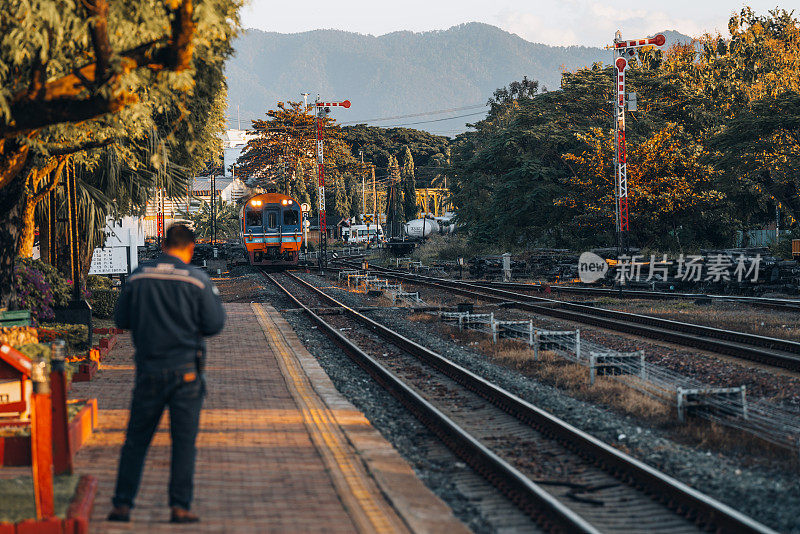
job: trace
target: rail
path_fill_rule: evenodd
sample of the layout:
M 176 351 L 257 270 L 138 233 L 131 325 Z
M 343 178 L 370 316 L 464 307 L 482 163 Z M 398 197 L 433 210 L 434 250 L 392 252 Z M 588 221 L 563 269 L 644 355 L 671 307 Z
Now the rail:
M 681 511 L 709 530 L 732 532 L 773 532 L 769 528 L 714 499 L 701 493 L 610 446 L 425 347 L 352 309 L 311 284 L 290 273 L 285 273 L 296 283 L 337 307 L 378 335 L 426 363 L 521 421 L 554 438 L 564 446 L 583 457 L 592 458 L 607 471 L 647 493 L 665 499 L 673 508 Z M 523 499 L 523 509 L 536 508 L 531 515 L 542 523 L 542 509 L 549 509 L 561 528 L 575 532 L 595 530 L 572 511 L 562 505 L 534 483 L 505 478 L 514 467 L 502 468 L 503 477 L 499 479 L 494 475 L 494 484 L 513 499 Z M 407 405 L 413 397 L 415 406 L 423 406 L 428 403 L 394 375 L 344 337 L 341 333 L 317 316 L 277 281 L 265 273 L 268 278 L 311 316 L 314 321 L 341 347 L 356 357 L 358 362 Z M 484 448 L 480 461 L 461 451 L 459 455 L 474 467 L 473 461 L 485 466 L 488 461 L 496 470 L 505 462 L 468 435 L 432 406 L 416 408 L 413 413 L 426 412 L 420 419 L 440 437 L 446 427 L 447 441 L 457 434 L 463 442 L 474 442 L 472 453 Z M 493 474 L 484 472 L 484 476 L 492 482 Z M 435 412 L 437 419 L 432 421 Z

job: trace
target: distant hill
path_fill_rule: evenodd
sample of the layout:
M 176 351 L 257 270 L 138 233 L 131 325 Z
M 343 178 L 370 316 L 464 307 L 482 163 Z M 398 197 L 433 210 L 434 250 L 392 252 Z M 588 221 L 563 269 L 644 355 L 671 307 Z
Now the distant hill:
M 319 92 L 323 99 L 349 99 L 354 105 L 348 110 L 336 110 L 335 117 L 343 123 L 485 104 L 495 89 L 526 76 L 540 81 L 540 88 L 558 89 L 562 70 L 572 70 L 599 62 L 610 63 L 610 52 L 599 48 L 577 46 L 563 47 L 533 43 L 491 25 L 480 23 L 468 23 L 445 30 L 420 33 L 396 32 L 377 37 L 336 30 L 318 30 L 295 34 L 283 34 L 250 29 L 244 32 L 235 43 L 236 55 L 227 63 L 230 127 L 237 127 L 237 116 L 241 116 L 243 128 L 249 126 L 251 118 L 259 118 L 279 100 L 302 100 L 300 93 L 309 92 L 312 101 Z M 482 119 L 480 108 L 369 123 L 380 126 L 406 125 L 439 134 L 452 135 L 465 129 L 464 124 Z M 668 44 L 689 38 L 675 32 L 667 32 Z M 461 115 L 471 116 L 431 122 L 421 122 Z

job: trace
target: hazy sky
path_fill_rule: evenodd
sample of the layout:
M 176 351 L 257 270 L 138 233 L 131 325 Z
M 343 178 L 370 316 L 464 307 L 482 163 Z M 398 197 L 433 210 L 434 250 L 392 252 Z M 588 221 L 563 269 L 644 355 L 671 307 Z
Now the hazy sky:
M 421 31 L 443 29 L 465 22 L 478 21 L 498 26 L 530 41 L 556 45 L 604 45 L 611 41 L 616 30 L 621 29 L 624 37 L 639 38 L 660 30 L 673 29 L 692 36 L 716 29 L 725 34 L 730 15 L 748 4 L 760 13 L 777 6 L 788 10 L 795 1 L 775 0 L 750 0 L 746 2 L 726 0 L 677 0 L 653 2 L 574 0 L 340 0 L 294 2 L 267 0 L 250 0 L 242 14 L 242 26 L 283 33 L 293 33 L 322 28 L 331 28 L 376 35 L 402 30 Z

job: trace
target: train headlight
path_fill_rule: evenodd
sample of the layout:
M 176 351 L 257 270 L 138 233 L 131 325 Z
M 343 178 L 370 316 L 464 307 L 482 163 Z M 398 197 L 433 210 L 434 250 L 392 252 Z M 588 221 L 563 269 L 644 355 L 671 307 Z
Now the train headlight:
M 292 200 L 288 200 L 288 204 L 290 205 L 294 203 L 293 202 Z
M 260 200 L 253 200 L 252 202 L 251 200 L 251 205 L 255 207 L 259 207 L 262 205 L 262 201 Z
M 282 202 L 283 205 L 287 205 L 287 200 L 285 199 L 283 199 Z

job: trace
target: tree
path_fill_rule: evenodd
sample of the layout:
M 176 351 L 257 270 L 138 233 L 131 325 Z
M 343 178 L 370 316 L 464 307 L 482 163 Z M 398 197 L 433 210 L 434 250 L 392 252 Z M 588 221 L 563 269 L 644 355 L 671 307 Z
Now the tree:
M 85 151 L 110 145 L 121 139 L 142 138 L 144 133 L 156 125 L 151 111 L 169 102 L 177 106 L 185 117 L 185 99 L 193 90 L 194 52 L 199 49 L 216 50 L 217 39 L 229 37 L 237 22 L 238 0 L 195 3 L 191 0 L 139 1 L 109 3 L 105 0 L 89 0 L 75 4 L 46 3 L 33 8 L 26 1 L 7 0 L 0 21 L 0 188 L 0 306 L 9 305 L 14 254 L 18 249 L 18 240 L 32 211 L 26 197 L 37 197 L 59 177 L 50 173 L 47 184 L 38 178 L 39 170 L 48 168 L 62 156 L 74 155 L 77 163 L 95 164 L 98 155 Z
M 389 156 L 396 155 L 408 147 L 411 152 L 416 166 L 415 175 L 418 183 L 430 184 L 431 180 L 440 172 L 440 164 L 451 141 L 447 137 L 434 135 L 424 131 L 407 128 L 381 128 L 361 124 L 342 127 L 345 142 L 349 145 L 352 154 L 357 155 L 361 149 L 366 162 L 372 162 L 380 169 L 387 168 Z
M 211 206 L 210 202 L 203 201 L 199 209 L 193 212 L 181 212 L 181 216 L 192 223 L 196 235 L 201 238 L 211 238 L 213 231 L 213 222 L 216 218 L 216 222 L 217 238 L 228 239 L 236 237 L 239 231 L 239 218 L 237 206 L 233 203 L 225 203 L 219 197 L 216 202 L 215 211 L 215 217 L 212 219 Z
M 393 237 L 399 234 L 399 226 L 403 213 L 401 194 L 401 182 L 399 164 L 395 157 L 390 155 L 387 166 L 388 170 L 388 180 L 386 200 L 386 219 L 389 226 L 389 236 Z
M 412 220 L 416 218 L 418 211 L 416 199 L 416 187 L 414 161 L 410 149 L 406 145 L 401 156 L 402 166 L 400 172 L 402 199 L 402 211 L 404 221 Z
M 692 139 L 675 123 L 669 123 L 664 127 L 631 147 L 628 154 L 628 185 L 632 236 L 638 244 L 661 249 L 681 247 L 682 243 L 690 241 L 696 245 L 719 244 L 731 234 L 731 228 L 724 225 L 724 195 L 713 188 L 715 171 L 707 164 L 703 163 L 705 156 L 702 146 Z M 570 207 L 575 213 L 574 224 L 588 235 L 605 234 L 610 242 L 614 234 L 615 203 L 614 186 L 614 138 L 613 131 L 594 128 L 587 134 L 578 135 L 588 148 L 581 154 L 565 154 L 564 158 L 575 173 L 564 198 L 556 199 L 556 204 Z
M 258 135 L 249 141 L 237 162 L 237 171 L 252 185 L 275 185 L 281 193 L 302 195 L 303 191 L 315 201 L 317 185 L 316 157 L 316 117 L 304 111 L 302 102 L 279 102 L 276 109 L 267 111 L 267 119 L 253 121 L 253 128 Z M 341 214 L 347 214 L 349 210 L 346 194 L 336 196 L 335 191 L 343 173 L 351 172 L 358 168 L 358 164 L 343 139 L 342 131 L 333 118 L 322 118 L 326 181 L 329 185 L 326 200 L 326 210 Z
M 729 187 L 741 200 L 736 203 L 749 212 L 759 208 L 771 214 L 776 203 L 783 206 L 794 219 L 800 219 L 800 197 L 797 192 L 800 187 L 800 92 L 787 92 L 774 97 L 767 97 L 754 103 L 750 109 L 732 118 L 712 140 L 711 146 L 717 150 L 715 160 L 717 165 L 730 179 Z

